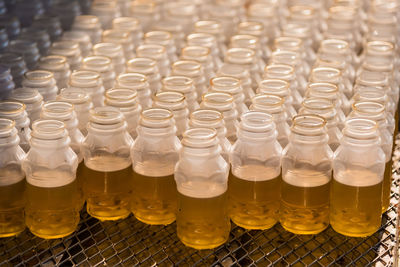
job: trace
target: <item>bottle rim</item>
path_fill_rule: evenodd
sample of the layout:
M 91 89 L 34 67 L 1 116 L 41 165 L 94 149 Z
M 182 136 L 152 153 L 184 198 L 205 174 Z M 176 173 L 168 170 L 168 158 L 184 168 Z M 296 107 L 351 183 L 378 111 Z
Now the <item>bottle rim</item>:
M 12 130 L 15 126 L 15 121 L 10 119 L 4 118 L 0 118 L 0 132 L 3 133 L 3 132 Z
M 0 101 L 0 114 L 6 116 L 14 116 L 18 115 L 22 113 L 26 110 L 26 105 L 23 103 L 15 101 Z
M 31 134 L 33 138 L 44 139 L 50 139 L 48 140 L 57 139 L 63 137 L 67 135 L 68 135 L 66 128 L 65 123 L 59 120 L 51 119 L 40 119 L 33 122 L 32 126 L 32 130 Z
M 125 121 L 124 115 L 120 112 L 120 110 L 114 107 L 108 106 L 104 106 L 100 107 L 96 107 L 90 110 L 89 113 L 89 118 L 90 122 L 102 125 L 108 125 L 113 124 L 120 123 Z
M 39 60 L 39 64 L 42 63 L 48 64 L 51 65 L 61 65 L 67 63 L 67 58 L 65 56 L 57 55 L 47 55 L 49 56 L 41 57 Z
M 234 99 L 232 95 L 232 94 L 225 92 L 209 92 L 202 95 L 202 101 L 210 103 L 222 104 L 226 104 L 233 103 Z
M 173 114 L 170 110 L 161 108 L 150 108 L 143 110 L 140 115 L 142 120 L 144 120 L 154 122 L 158 122 L 170 120 L 173 118 Z
M 150 39 L 154 38 L 155 41 L 167 41 L 172 40 L 172 34 L 169 32 L 168 31 L 154 30 L 155 31 L 150 31 L 144 34 L 144 39 Z
M 100 55 L 96 55 L 94 56 L 90 56 L 83 58 L 82 62 L 84 66 L 87 65 L 85 66 L 90 65 L 88 66 L 94 65 L 99 66 L 97 65 L 105 66 L 110 65 L 112 61 L 110 57 Z
M 184 94 L 180 92 L 172 91 L 160 91 L 153 95 L 152 96 L 154 102 L 159 102 L 167 104 L 175 104 L 184 102 L 186 98 Z
M 203 121 L 208 124 L 217 123 L 222 121 L 223 119 L 223 115 L 220 111 L 212 109 L 199 109 L 192 112 L 189 117 L 191 121 Z
M 80 104 L 85 103 L 90 101 L 90 95 L 83 90 L 78 88 L 62 88 L 60 92 L 57 99 L 60 101 L 63 101 L 68 102 L 74 104 Z
M 193 59 L 197 58 L 198 57 L 208 57 L 206 56 L 210 55 L 210 48 L 201 46 L 190 45 L 192 46 L 187 46 L 183 48 L 181 54 L 182 54 L 182 58 L 184 59 L 187 57 Z M 194 54 L 194 52 L 201 53 L 200 55 L 198 54 Z
M 326 126 L 327 122 L 325 118 L 319 115 L 315 114 L 298 114 L 292 118 L 292 124 L 291 128 L 293 132 L 297 133 L 304 134 L 304 130 L 306 135 L 314 136 L 317 135 L 321 135 L 320 129 L 322 129 Z
M 44 70 L 32 70 L 34 71 L 29 71 L 25 72 L 24 77 L 28 80 L 47 80 L 54 79 L 54 76 L 52 72 Z

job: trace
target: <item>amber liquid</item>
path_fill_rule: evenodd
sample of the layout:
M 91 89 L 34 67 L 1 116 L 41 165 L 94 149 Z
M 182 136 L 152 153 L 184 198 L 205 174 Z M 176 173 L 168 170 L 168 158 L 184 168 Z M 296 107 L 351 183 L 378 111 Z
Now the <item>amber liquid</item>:
M 217 196 L 209 198 L 199 198 L 186 196 L 178 192 L 177 232 L 178 237 L 185 245 L 197 249 L 212 249 L 226 242 L 229 236 L 230 228 L 230 222 L 227 209 L 228 196 L 227 192 Z
M 33 234 L 42 238 L 48 239 L 65 237 L 74 232 L 79 222 L 80 217 L 79 216 L 81 197 L 78 190 L 77 179 L 66 185 L 58 187 L 38 187 L 27 183 L 26 191 L 27 193 L 27 203 L 25 211 L 25 220 L 27 226 Z
M 381 214 L 382 204 L 381 200 L 382 186 L 382 180 L 379 183 L 379 178 L 373 179 L 378 181 L 376 184 L 365 184 L 365 180 L 372 180 L 366 176 L 370 175 L 369 173 L 358 171 L 351 173 L 347 173 L 344 178 L 352 179 L 356 178 L 364 186 L 353 186 L 355 185 L 341 183 L 342 179 L 335 180 L 332 182 L 330 215 L 331 225 L 335 231 L 347 236 L 358 237 L 365 237 L 371 235 L 377 231 L 381 224 Z
M 85 199 L 83 191 L 83 173 L 84 163 L 85 162 L 81 161 L 78 166 L 76 174 L 77 183 L 78 185 L 78 189 L 82 197 L 81 196 L 80 209 L 84 208 L 83 207 L 85 202 Z
M 25 229 L 24 209 L 25 203 L 25 179 L 23 179 L 16 183 L 9 185 L 4 186 L 0 186 L 0 237 L 7 237 L 16 235 L 21 232 Z
M 290 232 L 297 234 L 315 234 L 319 233 L 328 227 L 329 223 L 329 203 L 330 181 L 330 177 L 321 172 L 300 169 L 293 172 L 288 171 L 282 182 L 280 216 L 280 222 L 283 228 Z M 302 181 L 307 181 L 302 185 L 301 186 Z
M 147 224 L 160 225 L 160 224 L 165 225 L 169 224 L 175 221 L 176 217 L 177 201 L 177 192 L 175 180 L 173 175 L 158 177 L 145 176 L 134 172 L 133 175 L 133 190 L 131 207 L 134 215 L 137 219 Z
M 130 200 L 132 192 L 132 173 L 133 171 L 131 166 L 117 171 L 111 171 L 107 172 L 94 170 L 89 168 L 85 165 L 82 170 L 83 184 L 83 189 L 87 205 L 87 211 L 91 216 L 103 221 L 106 220 L 114 220 L 123 219 L 129 216 L 130 212 Z
M 393 162 L 391 158 L 385 165 L 384 178 L 383 182 L 382 197 L 382 213 L 386 212 L 388 209 L 390 205 L 391 186 L 392 184 L 392 164 Z
M 274 177 L 271 179 L 260 181 L 253 181 L 242 179 L 230 173 L 228 182 L 229 202 L 229 213 L 233 222 L 237 225 L 247 229 L 267 229 L 273 226 L 278 221 L 279 217 L 280 193 L 281 175 Z

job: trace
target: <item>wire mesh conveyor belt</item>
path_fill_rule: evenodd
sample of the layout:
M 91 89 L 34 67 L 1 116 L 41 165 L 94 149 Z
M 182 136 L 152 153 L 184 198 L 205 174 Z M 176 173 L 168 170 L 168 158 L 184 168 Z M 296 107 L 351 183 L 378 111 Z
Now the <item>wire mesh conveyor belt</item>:
M 396 207 L 399 200 L 398 190 L 400 181 L 400 150 L 397 143 L 397 148 L 394 155 L 394 182 L 392 188 L 391 207 L 383 216 L 382 225 L 378 232 L 367 238 L 348 238 L 334 232 L 330 227 L 319 235 L 307 236 L 295 235 L 287 232 L 278 224 L 271 229 L 263 231 L 248 231 L 234 225 L 227 243 L 213 250 L 198 251 L 186 247 L 178 240 L 175 229 L 175 223 L 167 226 L 148 226 L 136 220 L 133 216 L 118 222 L 101 222 L 89 216 L 84 210 L 81 214 L 81 221 L 77 231 L 72 235 L 64 239 L 46 240 L 35 237 L 26 230 L 17 237 L 0 239 L 0 266 L 33 266 L 37 265 L 46 266 L 111 266 L 120 265 L 131 266 L 135 265 L 146 266 L 170 266 L 174 265 L 185 266 L 197 265 L 202 266 L 268 266 L 272 265 L 277 266 L 393 266 L 394 251 L 396 228 Z

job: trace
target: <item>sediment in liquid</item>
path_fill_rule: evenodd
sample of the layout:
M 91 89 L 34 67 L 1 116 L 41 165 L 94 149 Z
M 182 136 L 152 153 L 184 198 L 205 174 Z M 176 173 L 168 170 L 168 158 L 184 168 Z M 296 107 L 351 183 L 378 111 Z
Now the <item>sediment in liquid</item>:
M 1 186 L 0 184 L 0 237 L 7 237 L 16 235 L 21 232 L 25 229 L 24 211 L 25 201 L 25 180 L 24 178 L 18 182 L 9 185 Z
M 283 228 L 295 234 L 316 234 L 327 228 L 329 224 L 329 202 L 330 180 L 330 174 L 325 173 L 312 170 L 302 169 L 296 169 L 294 170 L 288 170 L 286 174 L 283 177 L 281 188 L 280 222 Z
M 382 193 L 382 179 L 370 171 L 356 170 L 344 171 L 334 175 L 334 179 L 332 182 L 331 197 L 330 218 L 332 227 L 335 231 L 347 236 L 358 237 L 363 237 L 371 235 L 377 231 L 381 225 Z
M 229 202 L 229 213 L 233 222 L 237 225 L 247 229 L 266 229 L 271 227 L 278 221 L 279 217 L 280 193 L 281 175 L 271 168 L 266 168 L 262 166 L 250 165 L 239 168 L 237 170 L 230 173 L 228 182 Z

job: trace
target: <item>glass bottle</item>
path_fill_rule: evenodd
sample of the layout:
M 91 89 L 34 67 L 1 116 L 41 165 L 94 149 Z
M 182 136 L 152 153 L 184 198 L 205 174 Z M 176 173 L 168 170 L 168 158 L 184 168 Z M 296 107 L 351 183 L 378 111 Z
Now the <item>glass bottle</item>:
M 174 222 L 176 217 L 177 203 L 177 199 L 176 184 L 174 178 L 174 169 L 179 157 L 179 151 L 181 147 L 180 141 L 176 136 L 176 129 L 172 112 L 161 108 L 150 108 L 142 112 L 137 130 L 138 136 L 132 148 L 131 152 L 133 171 L 133 190 L 131 206 L 132 211 L 136 218 L 144 223 L 157 225 L 161 224 L 165 225 Z
M 112 20 L 117 17 L 121 17 L 121 12 L 118 6 L 116 1 L 94 1 L 91 6 L 90 13 L 92 15 L 96 16 L 99 20 L 103 29 L 110 29 L 112 25 Z
M 153 97 L 153 107 L 161 108 L 169 110 L 173 113 L 173 117 L 175 121 L 175 125 L 177 129 L 176 132 L 176 136 L 181 140 L 183 132 L 188 128 L 188 121 L 189 111 L 187 103 L 184 94 L 180 92 L 169 91 L 160 92 L 156 93 Z
M 15 87 L 15 83 L 13 82 L 13 78 L 11 74 L 10 68 L 4 65 L 0 65 L 0 100 L 6 99 L 10 94 Z
M 68 82 L 71 74 L 70 67 L 66 57 L 58 55 L 51 55 L 49 56 L 41 57 L 38 64 L 38 68 L 44 70 L 48 71 L 53 73 L 54 79 L 56 80 L 57 86 L 60 89 L 64 88 L 68 86 Z
M 329 99 L 325 98 L 310 97 L 304 99 L 302 104 L 302 108 L 299 110 L 299 114 L 316 114 L 322 116 L 326 120 L 326 124 L 327 132 L 329 137 L 328 144 L 333 152 L 335 152 L 340 143 L 340 139 L 342 138 L 342 134 L 338 126 L 338 119 L 336 114 L 336 110 L 333 103 Z
M 310 27 L 310 26 L 304 24 L 294 23 L 288 23 L 284 25 L 283 26 L 282 33 L 281 35 L 286 37 L 290 37 L 297 38 L 301 39 L 304 46 L 304 51 L 306 55 L 305 59 L 309 65 L 312 65 L 316 58 L 316 54 L 313 48 L 312 47 L 317 45 L 317 43 L 313 43 L 312 34 Z
M 61 40 L 77 42 L 79 45 L 82 57 L 86 57 L 90 55 L 92 47 L 92 42 L 89 34 L 86 32 L 81 31 L 77 30 L 71 30 L 73 31 L 68 31 L 64 32 L 61 38 Z
M 9 53 L 8 52 L 0 54 L 0 59 L 1 65 L 3 65 L 9 67 L 11 72 L 13 82 L 14 82 L 16 87 L 20 87 L 23 79 L 24 74 L 27 70 L 27 68 L 22 56 L 20 54 L 14 53 Z
M 182 26 L 182 29 L 185 34 L 186 35 L 192 32 L 193 30 L 194 23 L 199 20 L 199 11 L 197 7 L 193 1 L 174 1 L 164 4 L 164 12 L 163 17 L 168 20 Z
M 7 33 L 9 39 L 12 40 L 16 39 L 20 33 L 21 29 L 20 30 L 21 26 L 19 21 L 18 18 L 9 12 L 8 14 L 2 14 L 0 17 L 0 27 L 4 27 L 6 29 Z
M 32 25 L 32 27 L 41 28 L 45 29 L 49 35 L 51 39 L 52 42 L 56 41 L 62 34 L 63 30 L 62 31 L 60 19 L 58 16 L 50 14 L 44 14 L 36 17 Z
M 112 65 L 114 70 L 117 76 L 125 71 L 125 60 L 123 50 L 121 45 L 113 43 L 99 43 L 93 46 L 93 54 L 97 56 L 100 56 L 109 57 L 111 60 Z
M 137 57 L 141 57 L 150 58 L 156 61 L 157 63 L 160 74 L 163 78 L 169 76 L 170 72 L 170 62 L 168 56 L 168 55 L 164 46 L 153 44 L 143 44 L 138 47 L 137 47 L 136 51 Z
M 103 85 L 106 91 L 114 87 L 115 80 L 116 76 L 116 74 L 113 67 L 112 62 L 110 58 L 106 56 L 91 56 L 84 58 L 82 62 L 81 69 L 82 70 L 94 71 L 99 73 L 102 79 Z
M 205 77 L 208 82 L 211 78 L 215 77 L 215 68 L 212 58 L 210 54 L 210 49 L 206 47 L 198 46 L 187 46 L 182 49 L 182 50 L 180 59 L 185 60 L 194 60 L 199 62 L 203 67 Z
M 142 26 L 143 30 L 143 32 L 147 32 L 150 30 L 151 26 L 157 23 L 160 19 L 160 8 L 156 3 L 156 2 L 151 0 L 149 1 L 136 1 L 132 2 L 130 12 L 131 10 L 131 16 L 137 18 Z
M 90 15 L 81 15 L 76 17 L 72 26 L 72 30 L 81 31 L 86 33 L 90 36 L 92 44 L 96 44 L 101 42 L 102 28 L 98 17 Z
M 46 239 L 61 238 L 69 235 L 75 231 L 80 219 L 79 212 L 81 208 L 82 201 L 82 197 L 79 191 L 76 176 L 76 171 L 78 164 L 78 160 L 77 156 L 70 147 L 70 138 L 63 122 L 55 120 L 39 120 L 33 123 L 32 137 L 30 140 L 31 147 L 22 164 L 22 167 L 26 174 L 27 188 L 26 186 L 27 204 L 25 210 L 25 222 L 30 231 L 35 235 Z
M 82 59 L 79 43 L 71 41 L 55 41 L 51 46 L 49 50 L 49 55 L 58 55 L 65 56 L 70 67 L 71 71 L 79 69 Z
M 235 105 L 233 96 L 229 93 L 213 92 L 209 92 L 204 95 L 200 107 L 204 109 L 213 109 L 217 110 L 222 113 L 224 122 L 225 122 L 225 126 L 227 130 L 226 136 L 231 143 L 233 143 L 236 141 L 236 137 L 238 117 L 238 113 Z
M 31 127 L 33 122 L 40 118 L 40 114 L 43 104 L 43 98 L 40 93 L 36 89 L 28 88 L 18 88 L 14 90 L 13 90 L 9 97 L 9 99 L 20 102 L 24 104 L 25 104 L 26 110 L 27 113 L 30 120 L 30 125 Z
M 153 44 L 160 45 L 164 46 L 168 55 L 169 61 L 172 63 L 176 61 L 177 61 L 178 57 L 177 56 L 177 52 L 173 37 L 172 37 L 171 33 L 170 33 L 166 31 L 149 31 L 151 32 L 147 32 L 144 36 L 144 44 Z
M 277 16 L 277 4 L 271 4 L 268 2 L 256 1 L 250 3 L 247 10 L 247 14 L 248 20 L 253 21 L 257 21 L 263 23 L 267 36 L 270 42 L 275 39 L 280 35 L 279 26 L 279 16 Z
M 106 106 L 104 107 L 96 107 L 90 111 L 90 119 L 87 127 L 88 133 L 84 140 L 81 148 L 84 159 L 84 166 L 82 174 L 83 182 L 83 189 L 87 205 L 87 211 L 91 216 L 103 221 L 106 220 L 116 220 L 128 217 L 130 213 L 130 204 L 132 189 L 132 161 L 130 155 L 130 150 L 133 144 L 132 138 L 126 130 L 127 126 L 124 116 L 119 110 L 113 107 Z
M 151 91 L 146 76 L 138 73 L 125 73 L 119 75 L 116 81 L 116 87 L 121 88 L 126 88 L 128 89 L 137 91 L 138 100 L 142 108 L 146 109 L 152 106 Z
M 139 46 L 141 43 L 143 38 L 143 34 L 141 25 L 138 19 L 133 17 L 118 17 L 113 20 L 112 25 L 114 29 L 121 30 L 129 32 L 130 35 L 132 39 L 133 43 L 135 47 Z
M 328 145 L 328 138 L 325 119 L 321 116 L 310 114 L 294 116 L 292 124 L 289 139 L 289 143 L 283 151 L 282 162 L 282 179 L 280 217 L 280 222 L 283 228 L 290 232 L 297 234 L 318 234 L 329 226 L 329 199 L 333 152 Z
M 193 79 L 194 85 L 196 89 L 197 95 L 197 101 L 201 101 L 201 97 L 207 90 L 207 83 L 205 78 L 203 69 L 202 65 L 198 62 L 196 61 L 184 60 L 180 60 L 172 64 L 172 70 L 171 74 L 173 75 L 189 77 L 189 78 Z
M 238 139 L 233 145 L 230 154 L 231 171 L 229 177 L 228 185 L 229 199 L 229 213 L 232 220 L 235 224 L 246 229 L 267 229 L 272 227 L 278 221 L 281 177 L 281 159 L 282 149 L 276 138 L 277 136 L 276 128 L 271 115 L 263 112 L 255 111 L 250 111 L 242 115 L 238 129 Z
M 310 64 L 306 61 L 307 57 L 304 46 L 303 42 L 300 38 L 281 36 L 283 37 L 279 37 L 274 40 L 274 51 L 291 51 L 299 53 L 301 57 L 304 71 L 308 77 L 310 71 Z M 314 63 L 313 61 L 312 64 Z
M 224 55 L 227 49 L 225 42 L 226 42 L 224 32 L 224 30 L 221 23 L 217 21 L 210 20 L 206 20 L 204 21 L 197 21 L 194 25 L 194 32 L 197 33 L 205 33 L 214 35 L 217 40 L 219 48 L 220 53 Z
M 243 90 L 240 83 L 240 80 L 233 77 L 225 76 L 218 76 L 220 77 L 215 77 L 210 80 L 210 85 L 209 92 L 223 92 L 231 94 L 233 96 L 238 114 L 239 117 L 244 113 L 248 111 L 249 110 L 247 106 L 245 104 L 245 96 L 243 92 Z
M 31 40 L 20 40 L 16 39 L 18 40 L 13 40 L 9 43 L 8 50 L 9 52 L 16 53 L 22 55 L 24 61 L 26 65 L 29 70 L 33 70 L 36 66 L 38 60 L 39 60 L 40 56 L 38 48 L 35 42 Z
M 208 249 L 217 247 L 226 242 L 229 236 L 230 228 L 230 222 L 227 207 L 228 201 L 227 186 L 229 170 L 229 166 L 220 154 L 219 142 L 217 138 L 217 133 L 215 129 L 203 128 L 193 128 L 185 132 L 183 136 L 182 147 L 178 163 L 176 165 L 174 174 L 178 192 L 177 233 L 179 239 L 187 246 L 197 249 Z
M 210 34 L 204 33 L 192 33 L 187 36 L 186 39 L 187 46 L 201 46 L 206 47 L 210 49 L 210 54 L 211 54 L 215 70 L 219 68 L 222 64 L 220 51 L 219 50 L 217 41 L 215 36 Z
M 265 68 L 266 64 L 263 58 L 263 54 L 259 40 L 259 38 L 255 36 L 249 35 L 235 35 L 231 37 L 229 47 L 232 48 L 245 48 L 252 49 L 255 53 L 256 60 L 256 64 L 258 64 L 258 68 L 259 70 L 263 70 Z M 270 56 L 270 52 L 268 57 L 269 58 Z
M 190 113 L 199 108 L 199 105 L 197 101 L 197 94 L 196 89 L 194 85 L 193 79 L 183 76 L 171 76 L 164 78 L 162 81 L 162 87 L 161 91 L 171 91 L 183 93 L 185 97 Z
M 217 132 L 217 136 L 219 140 L 219 144 L 221 148 L 221 156 L 226 160 L 224 161 L 229 162 L 229 155 L 231 148 L 231 143 L 226 137 L 227 130 L 224 122 L 222 113 L 216 110 L 212 109 L 199 109 L 190 113 L 189 128 L 214 128 Z
M 129 60 L 135 56 L 134 51 L 134 47 L 133 40 L 131 36 L 128 31 L 121 30 L 117 29 L 111 29 L 103 31 L 102 36 L 102 41 L 106 43 L 113 43 L 121 45 L 125 59 L 125 60 Z
M 145 75 L 148 81 L 150 88 L 152 94 L 154 94 L 160 90 L 161 88 L 161 76 L 158 69 L 157 63 L 155 60 L 148 58 L 141 58 L 137 57 L 133 59 L 132 59 L 127 62 L 127 67 L 126 72 L 131 73 L 139 73 Z
M 22 82 L 22 86 L 25 87 L 35 89 L 39 91 L 42 96 L 44 101 L 53 100 L 55 99 L 58 92 L 58 88 L 56 84 L 53 73 L 48 71 L 42 70 L 36 70 L 34 71 L 29 71 L 24 74 L 24 79 Z
M 66 102 L 72 104 L 78 120 L 78 128 L 81 133 L 86 137 L 87 131 L 86 127 L 89 120 L 89 111 L 94 107 L 89 94 L 83 90 L 78 88 L 65 88 L 61 90 L 59 95 L 58 95 L 56 100 Z
M 385 167 L 385 154 L 381 148 L 378 128 L 377 123 L 369 119 L 357 118 L 353 118 L 346 121 L 340 145 L 335 154 L 335 158 L 333 162 L 333 179 L 331 191 L 331 197 L 330 218 L 333 229 L 343 235 L 355 237 L 365 237 L 371 235 L 377 231 L 381 225 L 383 176 Z
M 253 21 L 245 21 L 240 23 L 239 22 L 237 33 L 240 35 L 251 35 L 257 37 L 259 41 L 261 48 L 262 56 L 261 56 L 263 60 L 267 61 L 271 55 L 271 51 L 268 44 L 269 42 L 264 26 L 261 22 Z
M 0 28 L 0 52 L 3 53 L 6 51 L 8 46 L 9 46 L 9 42 L 7 32 L 5 28 L 1 27 Z
M 177 50 L 177 54 L 179 55 L 180 54 L 180 50 L 185 46 L 185 34 L 183 31 L 183 26 L 179 24 L 177 24 L 172 21 L 164 19 L 162 19 L 152 26 L 152 29 L 158 31 L 166 31 L 172 34 Z
M 80 89 L 89 94 L 92 100 L 94 107 L 103 106 L 104 104 L 104 89 L 101 78 L 99 73 L 94 71 L 78 70 L 80 71 L 74 71 L 71 75 L 69 83 L 69 88 Z
M 50 37 L 46 30 L 33 27 L 28 27 L 30 28 L 23 28 L 20 35 L 19 34 L 18 39 L 23 40 L 31 40 L 35 41 L 38 48 L 41 56 L 45 56 L 47 53 L 51 44 Z
M 0 118 L 0 153 L 1 157 L 0 170 L 0 237 L 8 237 L 16 235 L 23 231 L 25 228 L 24 214 L 25 200 L 25 174 L 21 167 L 21 161 L 25 158 L 25 154 L 19 145 L 18 131 L 15 127 L 15 122 L 11 120 L 3 118 Z
M 284 98 L 277 95 L 265 94 L 259 94 L 252 98 L 252 103 L 250 107 L 250 110 L 262 112 L 266 113 L 271 115 L 273 120 L 275 124 L 276 130 L 278 134 L 276 138 L 282 148 L 285 148 L 288 143 L 289 133 L 290 135 L 290 129 L 289 125 L 287 121 L 287 114 L 285 111 Z
M 137 136 L 136 128 L 138 124 L 139 118 L 142 108 L 140 104 L 138 103 L 137 98 L 138 91 L 129 89 L 121 88 L 113 88 L 105 92 L 105 105 L 108 106 L 114 107 L 120 110 L 124 116 L 127 123 L 127 130 L 134 140 Z

